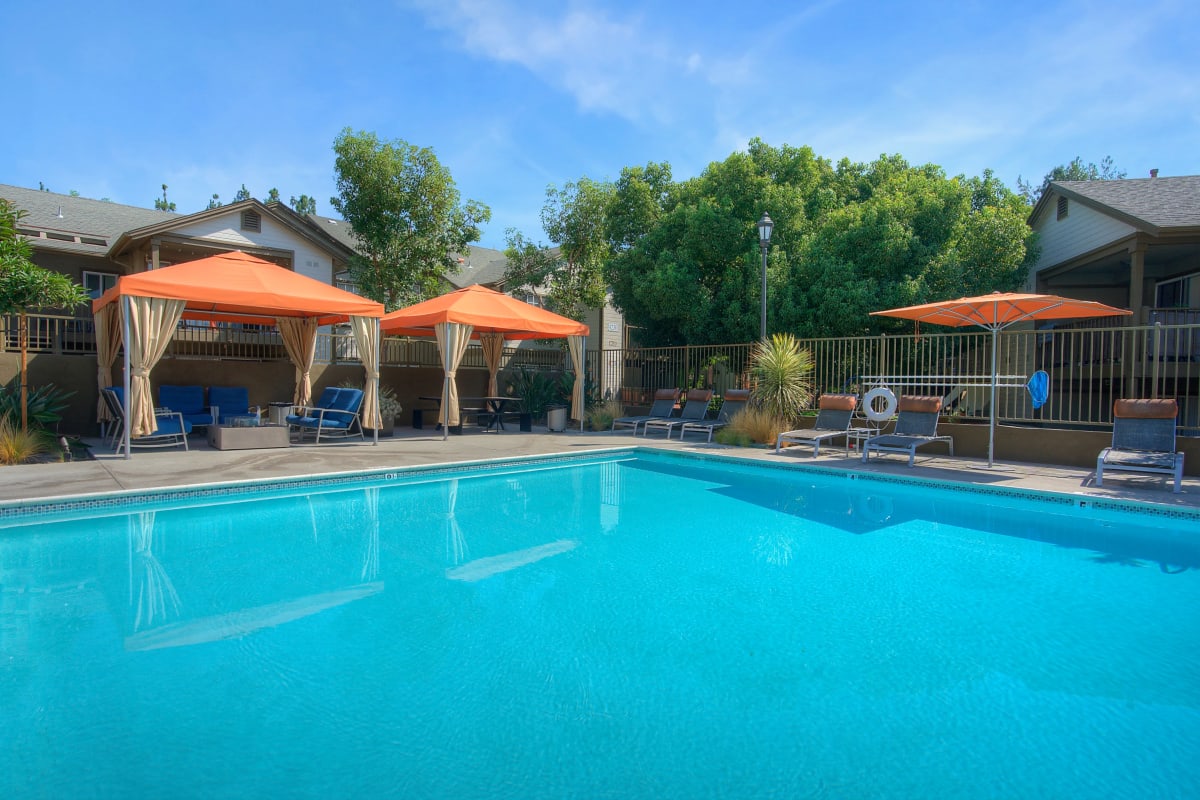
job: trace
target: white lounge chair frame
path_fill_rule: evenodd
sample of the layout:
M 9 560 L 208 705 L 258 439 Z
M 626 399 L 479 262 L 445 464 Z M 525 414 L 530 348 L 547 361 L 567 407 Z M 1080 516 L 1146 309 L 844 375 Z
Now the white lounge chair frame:
M 857 396 L 848 394 L 823 394 L 818 400 L 819 412 L 812 429 L 798 429 L 780 433 L 777 437 L 774 453 L 779 454 L 784 443 L 795 445 L 811 445 L 813 449 L 813 458 L 818 457 L 821 443 L 848 436 L 858 400 Z M 847 437 L 847 452 L 849 442 Z
M 861 461 L 866 464 L 871 452 L 882 453 L 888 452 L 905 453 L 909 456 L 908 466 L 914 466 L 915 453 L 918 448 L 938 441 L 947 442 L 950 456 L 954 455 L 953 437 L 946 435 L 938 435 L 936 431 L 942 400 L 936 396 L 927 397 L 906 395 L 899 399 L 899 411 L 893 433 L 880 435 L 867 439 L 863 445 Z
M 1105 470 L 1165 474 L 1173 477 L 1173 493 L 1180 493 L 1185 453 L 1175 451 L 1176 442 L 1178 405 L 1174 399 L 1137 400 L 1121 399 L 1114 402 L 1113 438 L 1111 446 L 1102 450 L 1097 459 L 1096 474 L 1096 487 L 1102 487 Z

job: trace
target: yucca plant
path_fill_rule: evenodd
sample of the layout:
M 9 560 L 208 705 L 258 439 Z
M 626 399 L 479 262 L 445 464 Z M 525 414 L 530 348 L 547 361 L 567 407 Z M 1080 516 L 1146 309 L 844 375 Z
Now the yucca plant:
M 751 394 L 753 402 L 771 416 L 789 425 L 797 419 L 801 411 L 812 403 L 814 393 L 812 379 L 814 360 L 811 351 L 801 348 L 797 339 L 792 334 L 776 333 L 771 338 L 756 343 L 750 358 Z

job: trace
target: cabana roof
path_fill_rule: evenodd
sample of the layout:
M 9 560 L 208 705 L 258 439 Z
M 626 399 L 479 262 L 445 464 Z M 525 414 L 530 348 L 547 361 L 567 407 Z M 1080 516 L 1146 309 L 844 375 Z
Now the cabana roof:
M 263 323 L 265 317 L 315 317 L 320 325 L 344 322 L 352 316 L 379 317 L 384 313 L 382 305 L 237 250 L 155 270 L 120 277 L 114 286 L 93 302 L 93 313 L 126 295 L 186 301 L 184 317 Z
M 381 331 L 388 335 L 433 336 L 437 323 L 452 323 L 473 326 L 472 338 L 478 338 L 480 333 L 502 333 L 505 340 L 538 339 L 588 335 L 589 329 L 587 325 L 522 301 L 480 285 L 472 285 L 390 313 L 381 318 Z

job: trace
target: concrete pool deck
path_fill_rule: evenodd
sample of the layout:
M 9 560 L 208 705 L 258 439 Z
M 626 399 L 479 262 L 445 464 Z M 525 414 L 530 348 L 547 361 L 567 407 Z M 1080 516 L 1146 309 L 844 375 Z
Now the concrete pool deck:
M 821 457 L 813 459 L 810 447 L 774 454 L 773 449 L 733 447 L 699 441 L 637 436 L 624 432 L 521 432 L 484 433 L 472 430 L 444 440 L 437 431 L 397 428 L 395 436 L 381 438 L 378 446 L 360 442 L 294 445 L 286 449 L 220 451 L 210 447 L 203 436 L 192 436 L 187 451 L 176 449 L 135 449 L 130 460 L 112 454 L 100 440 L 90 440 L 95 460 L 0 467 L 0 503 L 113 492 L 395 468 L 640 446 L 688 452 L 715 453 L 767 464 L 796 463 L 834 470 L 847 469 L 985 486 L 1027 489 L 1186 508 L 1200 508 L 1200 483 L 1185 478 L 1181 494 L 1172 493 L 1167 476 L 1114 472 L 1103 487 L 1095 487 L 1093 470 L 1049 465 L 1002 462 L 989 469 L 982 460 L 947 457 L 934 444 L 918 455 L 915 467 L 907 467 L 907 457 L 893 455 L 875 458 L 864 466 L 855 453 L 847 457 L 842 447 L 823 447 Z

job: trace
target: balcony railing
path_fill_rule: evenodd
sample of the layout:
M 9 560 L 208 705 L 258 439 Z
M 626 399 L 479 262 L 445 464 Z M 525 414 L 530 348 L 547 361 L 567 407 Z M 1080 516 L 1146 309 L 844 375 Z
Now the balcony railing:
M 1142 326 L 1118 324 L 1000 332 L 997 369 L 999 375 L 1029 375 L 1045 369 L 1051 377 L 1049 402 L 1035 410 L 1025 389 L 1005 388 L 998 390 L 996 418 L 1007 423 L 1088 427 L 1110 425 L 1113 400 L 1123 397 L 1175 397 L 1181 405 L 1180 432 L 1200 436 L 1200 311 L 1154 310 L 1161 317 L 1155 324 Z M 991 394 L 983 384 L 991 373 L 991 334 L 975 330 L 909 335 L 806 339 L 800 343 L 814 354 L 813 384 L 818 393 L 865 390 L 867 375 L 907 376 L 916 382 L 902 391 L 940 394 L 947 399 L 945 413 L 966 418 L 987 418 Z M 602 396 L 617 398 L 627 404 L 648 404 L 656 388 L 705 386 L 718 392 L 747 386 L 751 343 L 664 348 L 592 351 L 587 354 L 588 383 Z M 184 323 L 170 344 L 165 358 L 288 361 L 288 356 L 274 328 Z M 29 317 L 29 352 L 36 354 L 95 356 L 95 334 L 91 319 L 36 314 Z M 383 341 L 382 362 L 385 367 L 438 367 L 440 362 L 434 340 L 388 338 Z M 522 367 L 551 371 L 570 370 L 570 359 L 564 348 L 506 348 L 501 369 Z M 315 362 L 325 364 L 359 363 L 357 346 L 349 333 L 322 333 L 318 338 Z M 17 316 L 0 314 L 0 352 L 17 352 Z M 474 344 L 465 353 L 463 369 L 484 369 L 482 350 Z

